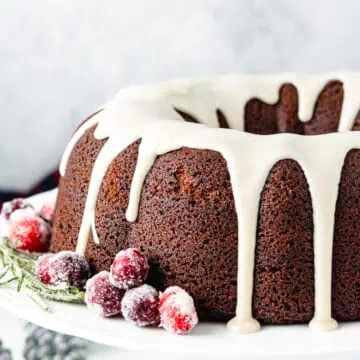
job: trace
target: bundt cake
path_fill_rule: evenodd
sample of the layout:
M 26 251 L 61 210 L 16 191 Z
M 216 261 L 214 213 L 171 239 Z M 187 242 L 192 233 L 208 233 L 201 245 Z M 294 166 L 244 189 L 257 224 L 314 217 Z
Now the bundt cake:
M 335 329 L 338 321 L 360 320 L 360 134 L 353 130 L 360 130 L 360 78 L 357 74 L 337 73 L 324 75 L 242 75 L 172 81 L 155 85 L 136 86 L 120 91 L 115 98 L 88 118 L 75 132 L 63 156 L 52 240 L 52 251 L 74 250 L 86 256 L 94 272 L 108 269 L 116 253 L 122 248 L 137 247 L 149 257 L 151 266 L 148 282 L 160 289 L 177 284 L 192 293 L 201 319 L 231 320 L 227 327 L 240 333 L 259 330 L 260 324 L 292 324 L 309 322 L 314 329 L 327 330 Z

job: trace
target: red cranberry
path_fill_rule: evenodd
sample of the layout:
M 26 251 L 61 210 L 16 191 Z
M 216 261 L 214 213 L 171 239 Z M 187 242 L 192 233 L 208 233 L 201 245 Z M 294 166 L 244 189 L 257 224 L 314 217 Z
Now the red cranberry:
M 51 203 L 48 203 L 44 204 L 40 210 L 39 215 L 46 221 L 50 224 L 52 224 L 54 216 L 55 209 L 55 205 L 52 201 Z
M 90 275 L 90 271 L 89 266 L 87 262 L 84 257 L 74 252 L 67 251 L 63 251 L 54 255 L 50 262 L 50 267 L 49 271 L 50 279 L 51 283 L 58 286 L 68 286 L 82 289 Z
M 159 323 L 160 319 L 158 307 L 158 292 L 151 285 L 144 284 L 142 286 L 128 290 L 126 292 L 122 301 L 122 312 L 124 319 L 138 326 L 142 327 L 146 326 L 155 325 Z
M 85 301 L 89 309 L 90 309 L 100 314 L 101 316 L 108 317 L 119 315 L 121 314 L 121 301 L 124 295 L 124 291 L 119 289 L 111 284 L 109 278 L 109 272 L 105 271 L 102 271 L 91 278 L 87 281 L 86 286 Z
M 145 256 L 140 252 L 136 249 L 130 248 L 131 249 L 122 250 L 117 254 L 111 267 L 110 276 L 110 280 L 113 285 L 125 290 L 138 286 L 143 284 L 148 274 L 149 268 L 148 262 Z
M 184 291 L 181 287 L 177 286 L 170 286 L 172 287 L 168 287 L 164 292 L 161 292 L 159 302 L 159 307 L 161 307 L 168 299 L 170 297 L 180 292 Z
M 20 198 L 16 198 L 11 201 L 7 202 L 4 203 L 1 210 L 0 216 L 8 220 L 10 219 L 10 215 L 15 211 L 20 209 L 31 208 L 33 209 L 33 206 L 24 199 Z
M 49 275 L 50 262 L 53 256 L 53 254 L 46 254 L 41 256 L 37 259 L 35 267 L 35 271 L 36 275 L 41 282 L 45 284 L 50 284 L 51 282 L 50 273 Z
M 48 249 L 51 230 L 48 224 L 41 218 L 40 218 L 32 208 L 26 208 L 22 209 L 15 210 L 10 216 L 9 225 L 9 237 L 18 250 L 26 250 L 32 252 L 44 252 Z
M 164 293 L 160 294 L 159 308 L 161 323 L 160 325 L 166 330 L 172 333 L 183 335 L 188 333 L 198 324 L 198 317 L 192 297 L 184 290 L 176 286 L 174 287 L 169 287 Z

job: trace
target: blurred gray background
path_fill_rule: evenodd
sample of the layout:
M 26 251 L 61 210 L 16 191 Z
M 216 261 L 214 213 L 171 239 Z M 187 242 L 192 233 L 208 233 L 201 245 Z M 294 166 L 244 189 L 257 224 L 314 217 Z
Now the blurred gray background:
M 294 71 L 321 72 L 339 69 L 356 69 L 360 68 L 359 28 L 360 1 L 354 0 L 161 0 L 36 0 L 0 0 L 0 188 L 26 190 L 44 175 L 56 167 L 64 147 L 76 125 L 90 112 L 123 86 L 133 83 L 156 81 L 174 77 L 239 72 L 269 72 Z

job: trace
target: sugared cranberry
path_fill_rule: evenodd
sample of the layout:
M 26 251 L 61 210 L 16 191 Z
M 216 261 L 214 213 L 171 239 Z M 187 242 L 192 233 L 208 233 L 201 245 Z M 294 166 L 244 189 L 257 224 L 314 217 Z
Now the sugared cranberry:
M 110 276 L 110 280 L 113 285 L 125 290 L 130 289 L 139 285 L 143 284 L 148 274 L 149 269 L 149 265 L 146 257 L 139 251 L 137 249 L 129 248 L 121 251 L 117 254 L 111 267 Z
M 54 216 L 55 208 L 55 204 L 52 202 L 44 204 L 40 210 L 39 215 L 46 221 L 50 224 L 52 224 Z
M 66 286 L 75 287 L 80 289 L 84 287 L 86 282 L 90 275 L 90 271 L 88 263 L 84 257 L 74 252 L 67 251 L 63 251 L 56 254 L 51 258 L 50 263 L 49 271 L 50 279 L 51 284 L 58 286 Z
M 96 312 L 100 315 L 106 317 L 116 316 L 121 314 L 121 301 L 124 295 L 124 291 L 119 289 L 111 284 L 109 278 L 109 272 L 105 271 L 102 271 L 91 278 L 87 281 L 86 286 L 85 301 L 89 309 L 90 309 Z
M 12 213 L 17 210 L 22 209 L 29 208 L 33 209 L 33 206 L 24 199 L 20 198 L 16 198 L 11 201 L 7 202 L 4 203 L 1 210 L 0 216 L 4 218 L 5 220 L 9 220 Z
M 41 218 L 37 214 L 32 208 L 17 209 L 10 215 L 9 224 L 9 237 L 11 242 L 20 250 L 26 250 L 32 252 L 45 252 L 48 248 L 51 229 L 47 223 Z
M 183 335 L 188 333 L 198 324 L 198 317 L 192 297 L 184 290 L 176 286 L 172 286 L 165 290 L 165 292 L 160 294 L 159 305 L 159 309 L 161 322 L 160 325 L 166 330 L 172 333 Z
M 158 306 L 158 299 L 159 301 L 158 292 L 152 286 L 146 284 L 142 285 L 142 286 L 128 290 L 126 292 L 122 301 L 122 312 L 124 319 L 138 326 L 142 327 L 146 326 L 155 325 L 160 322 L 160 318 Z
M 171 286 L 166 289 L 166 291 L 162 292 L 161 292 L 159 300 L 159 307 L 160 307 L 166 302 L 169 297 L 174 295 L 178 293 L 180 293 L 184 291 L 181 287 L 177 286 Z
M 50 284 L 51 280 L 49 272 L 51 258 L 53 257 L 53 254 L 46 254 L 39 257 L 36 262 L 35 268 L 35 272 L 37 277 L 42 283 L 46 284 Z

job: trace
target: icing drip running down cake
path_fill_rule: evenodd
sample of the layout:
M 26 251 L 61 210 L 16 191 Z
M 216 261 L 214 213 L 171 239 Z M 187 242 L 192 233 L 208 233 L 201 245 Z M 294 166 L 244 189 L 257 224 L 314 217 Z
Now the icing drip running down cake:
M 312 329 L 335 330 L 338 321 L 360 320 L 360 227 L 358 220 L 360 209 L 360 138 L 358 131 L 360 124 L 360 74 L 336 73 L 323 75 L 242 75 L 172 81 L 155 85 L 137 86 L 122 90 L 108 103 L 85 121 L 74 134 L 64 154 L 61 165 L 61 177 L 52 240 L 52 251 L 73 250 L 85 255 L 94 273 L 108 269 L 115 255 L 119 250 L 131 247 L 138 248 L 148 256 L 151 267 L 148 283 L 159 289 L 174 285 L 181 286 L 193 296 L 201 319 L 229 320 L 228 329 L 242 333 L 258 331 L 259 323 L 270 324 L 310 323 Z

